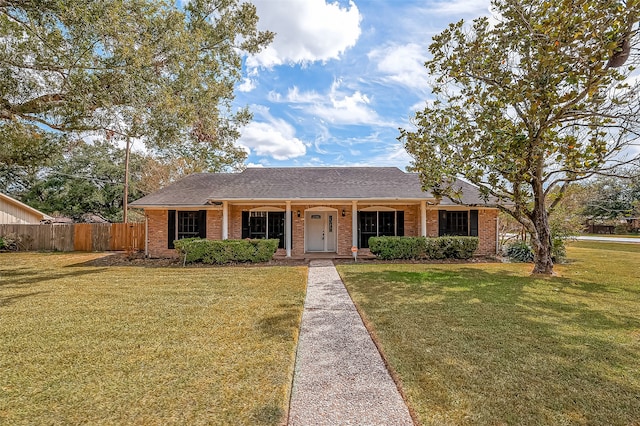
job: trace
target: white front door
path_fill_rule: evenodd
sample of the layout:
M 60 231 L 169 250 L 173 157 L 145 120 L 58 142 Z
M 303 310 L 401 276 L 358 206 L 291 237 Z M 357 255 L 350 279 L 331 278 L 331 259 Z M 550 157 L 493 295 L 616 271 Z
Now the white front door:
M 306 213 L 306 239 L 308 252 L 336 252 L 337 227 L 336 215 L 334 212 L 320 211 L 310 211 Z
M 307 212 L 307 251 L 325 251 L 325 245 L 326 233 L 325 228 L 326 212 Z

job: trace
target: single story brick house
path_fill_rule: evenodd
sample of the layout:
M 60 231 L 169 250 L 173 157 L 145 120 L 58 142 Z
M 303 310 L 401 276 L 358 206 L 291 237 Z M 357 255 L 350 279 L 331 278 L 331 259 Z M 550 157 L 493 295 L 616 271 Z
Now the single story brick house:
M 478 254 L 496 254 L 498 209 L 483 201 L 477 188 L 463 181 L 456 182 L 462 193 L 459 204 L 447 198 L 440 199 L 429 192 L 423 191 L 417 174 L 407 173 L 392 167 L 295 167 L 289 168 L 249 168 L 240 173 L 201 173 L 188 176 L 160 190 L 131 203 L 131 207 L 144 208 L 147 227 L 146 254 L 151 257 L 175 257 L 174 240 L 191 237 L 214 239 L 275 238 L 280 240 L 277 256 L 302 257 L 315 253 L 325 253 L 351 257 L 353 247 L 357 247 L 360 254 L 368 253 L 368 239 L 373 236 L 416 236 L 465 235 L 478 236 L 480 240 Z

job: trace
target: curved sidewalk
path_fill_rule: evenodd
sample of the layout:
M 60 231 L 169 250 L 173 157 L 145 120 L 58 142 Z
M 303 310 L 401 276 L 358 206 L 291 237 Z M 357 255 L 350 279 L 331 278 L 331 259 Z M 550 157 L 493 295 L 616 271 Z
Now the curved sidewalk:
M 413 425 L 408 409 L 388 372 L 378 351 L 366 329 L 335 268 L 331 261 L 312 261 L 309 266 L 308 282 L 297 353 L 288 425 Z

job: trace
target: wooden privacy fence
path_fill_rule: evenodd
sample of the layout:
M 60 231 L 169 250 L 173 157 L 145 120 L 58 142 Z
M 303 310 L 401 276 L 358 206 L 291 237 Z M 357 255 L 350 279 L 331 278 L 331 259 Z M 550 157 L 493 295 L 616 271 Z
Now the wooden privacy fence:
M 103 224 L 0 224 L 0 236 L 8 236 L 17 238 L 18 250 L 37 251 L 140 251 L 144 250 L 145 238 L 145 223 L 105 223 Z

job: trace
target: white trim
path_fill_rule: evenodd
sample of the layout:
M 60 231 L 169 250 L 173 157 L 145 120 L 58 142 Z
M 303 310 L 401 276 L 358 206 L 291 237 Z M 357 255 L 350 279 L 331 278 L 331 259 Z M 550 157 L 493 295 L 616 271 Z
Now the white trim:
M 439 206 L 434 206 L 433 210 L 441 211 L 445 210 L 446 211 L 465 211 L 476 210 L 480 211 L 486 209 L 492 209 L 489 207 L 474 206 L 458 205 L 453 205 L 447 206 L 437 205 Z
M 325 211 L 336 212 L 338 211 L 336 208 L 323 206 L 318 206 L 316 207 L 312 207 L 305 209 L 305 213 L 307 211 L 315 211 L 320 212 Z
M 278 204 L 282 205 L 288 200 L 292 201 L 292 205 L 303 205 L 317 203 L 319 202 L 329 204 L 348 204 L 354 198 L 340 198 L 322 197 L 320 198 L 226 198 L 224 199 L 234 204 L 243 203 L 255 204 L 258 203 Z M 408 198 L 398 197 L 394 197 L 382 198 L 378 197 L 376 198 L 357 198 L 356 201 L 367 204 L 380 203 L 388 204 L 389 203 L 397 204 L 410 203 L 418 203 L 424 199 L 432 204 L 437 204 L 437 198 L 433 197 Z M 213 199 L 208 202 L 221 201 L 223 199 Z M 137 208 L 144 207 L 143 205 L 136 205 Z
M 339 213 L 338 209 L 322 206 L 305 209 L 304 214 L 304 249 L 305 253 L 311 252 L 312 253 L 338 253 L 338 235 L 339 231 L 338 227 L 339 219 L 338 220 Z M 328 213 L 332 213 L 334 216 L 333 230 L 334 236 L 334 242 L 333 240 L 334 250 L 328 250 L 327 238 L 324 239 L 322 250 L 308 251 L 308 241 L 309 235 L 308 228 L 310 221 L 308 216 L 313 213 L 324 213 L 323 218 L 323 232 L 325 236 L 329 233 L 328 228 Z
M 229 215 L 229 206 L 227 201 L 223 201 L 222 212 L 222 240 L 227 240 L 228 238 L 229 220 L 228 221 Z
M 286 201 L 285 218 L 285 241 L 286 257 L 291 257 L 292 237 L 292 218 L 291 205 L 291 201 Z
M 202 210 L 213 211 L 222 211 L 222 206 L 190 206 L 175 205 L 171 206 L 164 206 L 158 207 L 154 206 L 150 207 L 143 207 L 144 211 L 165 211 L 169 210 L 184 211 L 198 211 Z M 133 209 L 134 207 L 129 206 Z
M 394 212 L 398 210 L 396 209 L 385 206 L 369 206 L 371 207 L 366 207 L 359 210 L 359 211 L 368 212 L 378 211 L 387 212 Z
M 426 238 L 427 234 L 427 212 L 426 201 L 422 200 L 420 204 L 421 222 L 421 236 Z
M 358 210 L 357 206 L 358 202 L 357 200 L 352 200 L 352 247 L 358 247 Z
M 247 210 L 250 212 L 284 212 L 287 210 L 278 207 L 270 206 L 262 206 Z

